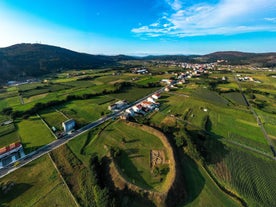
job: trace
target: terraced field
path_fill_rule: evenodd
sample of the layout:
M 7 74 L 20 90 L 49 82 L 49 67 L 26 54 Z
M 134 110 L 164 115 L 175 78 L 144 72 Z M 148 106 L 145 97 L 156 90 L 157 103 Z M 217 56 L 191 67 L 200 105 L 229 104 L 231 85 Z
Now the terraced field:
M 227 186 L 233 191 L 238 193 L 241 197 L 245 199 L 249 206 L 265 206 L 270 207 L 276 205 L 275 196 L 276 198 L 276 188 L 275 190 L 276 176 L 275 172 L 276 170 L 276 164 L 275 160 L 269 159 L 256 154 L 247 152 L 237 147 L 232 146 L 229 152 L 226 156 L 221 163 L 217 163 L 215 166 L 211 166 L 212 170 L 218 179 Z

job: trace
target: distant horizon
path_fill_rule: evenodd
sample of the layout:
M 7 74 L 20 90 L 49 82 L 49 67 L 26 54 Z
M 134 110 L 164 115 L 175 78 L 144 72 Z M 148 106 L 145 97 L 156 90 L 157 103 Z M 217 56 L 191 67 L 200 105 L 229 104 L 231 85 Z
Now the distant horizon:
M 91 54 L 103 54 L 107 55 L 122 54 L 206 54 L 218 51 L 238 51 L 260 53 L 276 51 L 276 7 L 275 0 L 198 0 L 194 1 L 176 0 L 133 0 L 129 1 L 119 0 L 115 1 L 105 0 L 77 1 L 79 0 L 62 1 L 49 0 L 45 1 L 23 0 L 1 0 L 0 5 L 1 31 L 0 47 L 5 47 L 22 42 L 39 43 L 50 45 L 57 45 L 61 47 Z
M 61 48 L 73 51 L 74 52 L 82 53 L 92 55 L 114 56 L 125 55 L 125 56 L 138 57 L 158 56 L 190 56 L 195 55 L 202 56 L 214 53 L 223 52 L 231 52 L 250 53 L 260 54 L 271 53 L 276 53 L 276 51 L 260 52 L 245 51 L 241 51 L 235 50 L 237 51 L 231 50 L 227 50 L 213 51 L 208 53 L 194 54 L 168 53 L 133 53 L 127 54 L 117 53 L 112 54 L 96 53 L 91 53 L 83 51 L 79 51 L 69 48 L 58 45 L 44 44 L 45 43 L 36 42 L 32 43 L 24 42 L 20 42 L 22 43 L 18 43 L 3 47 L 0 47 L 0 49 L 5 48 L 11 47 L 16 45 L 25 44 L 36 44 L 41 45 L 52 46 Z

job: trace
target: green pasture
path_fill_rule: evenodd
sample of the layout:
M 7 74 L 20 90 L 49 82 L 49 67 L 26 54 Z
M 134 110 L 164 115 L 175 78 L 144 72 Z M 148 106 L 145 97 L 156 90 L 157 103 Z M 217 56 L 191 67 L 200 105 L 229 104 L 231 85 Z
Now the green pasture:
M 142 88 L 130 87 L 121 92 L 114 94 L 110 94 L 111 97 L 122 100 L 126 100 L 130 102 L 133 102 L 159 89 L 157 88 Z
M 247 106 L 247 105 L 241 93 L 239 92 L 231 92 L 227 93 L 223 93 L 222 96 L 224 97 L 234 104 L 245 106 Z
M 121 121 L 116 121 L 118 122 L 113 123 L 106 127 L 103 131 L 96 133 L 87 133 L 82 135 L 78 138 L 80 141 L 75 147 L 76 141 L 69 142 L 70 149 L 71 147 L 75 153 L 79 154 L 78 148 L 81 148 L 85 156 L 96 154 L 101 157 L 107 155 L 109 148 L 113 147 L 117 147 L 121 150 L 121 154 L 117 157 L 116 162 L 120 169 L 120 171 L 125 178 L 130 182 L 146 189 L 153 189 L 158 190 L 162 187 L 162 183 L 159 176 L 155 177 L 153 175 L 151 172 L 150 163 L 150 150 L 163 150 L 166 154 L 166 150 L 163 145 L 159 138 L 136 127 L 130 126 Z M 79 157 L 83 157 L 81 154 Z M 162 175 L 163 178 L 166 175 Z M 125 142 L 122 141 L 124 138 Z
M 12 96 L 14 97 L 9 97 L 1 99 L 0 100 L 0 110 L 1 112 L 3 108 L 10 107 L 14 107 L 20 105 L 20 101 L 18 96 Z
M 22 91 L 21 93 L 24 98 L 28 98 L 32 96 L 35 96 L 41 94 L 53 92 L 58 91 L 66 90 L 71 88 L 73 86 L 65 85 L 67 84 L 55 83 L 57 84 L 51 83 L 53 84 L 49 84 L 35 87 L 35 88 Z
M 0 184 L 5 184 L 9 182 L 13 182 L 15 184 L 7 194 L 4 194 L 0 189 L 0 200 L 1 206 L 12 206 L 16 207 L 25 206 L 33 206 L 37 207 L 44 206 L 76 206 L 73 199 L 61 179 L 58 173 L 51 162 L 51 161 L 47 155 L 46 155 L 32 162 L 10 174 L 0 179 Z
M 27 83 L 29 84 L 24 84 L 17 86 L 18 88 L 18 90 L 22 91 L 26 91 L 35 89 L 37 88 L 46 86 L 45 84 L 41 83 Z
M 149 76 L 144 78 L 143 78 L 136 81 L 137 84 L 140 85 L 147 85 L 149 83 L 154 83 L 159 82 L 163 79 L 159 76 Z
M 3 147 L 4 147 L 12 143 L 16 142 L 21 141 L 17 130 L 13 131 L 0 137 L 0 148 Z
M 207 173 L 204 168 L 196 163 L 190 158 L 185 155 L 185 156 L 181 158 L 182 166 L 182 171 L 185 181 L 185 187 L 187 191 L 187 201 L 183 204 L 178 205 L 178 207 L 211 207 L 215 206 L 226 207 L 237 207 L 242 205 L 236 201 L 223 192 L 214 182 Z
M 57 111 L 53 108 L 52 110 L 45 110 L 41 112 L 40 113 L 41 116 L 48 125 L 51 129 L 51 127 L 55 127 L 57 130 L 61 131 L 62 129 L 62 122 L 66 121 L 68 118 L 64 116 L 61 112 Z
M 160 111 L 151 116 L 151 121 L 158 124 L 163 121 L 159 119 L 163 119 L 168 115 L 177 115 L 180 121 L 184 119 L 190 124 L 197 127 L 199 129 L 205 129 L 205 119 L 208 115 L 211 123 L 210 132 L 214 137 L 229 139 L 242 144 L 246 144 L 255 148 L 265 151 L 270 150 L 260 128 L 257 124 L 256 120 L 251 112 L 245 108 L 238 108 L 225 104 L 224 98 L 214 92 L 210 92 L 206 89 L 204 94 L 203 92 L 195 94 L 190 94 L 189 97 L 181 96 L 180 91 L 186 94 L 185 89 L 179 91 L 178 94 L 164 93 L 161 95 L 164 97 L 159 100 L 161 104 Z M 207 108 L 207 112 L 203 110 Z M 203 96 L 202 100 L 200 94 Z
M 26 153 L 29 153 L 49 143 L 55 139 L 48 128 L 45 125 L 40 118 L 36 116 L 32 116 L 19 122 L 17 125 L 18 125 L 19 132 L 24 149 Z
M 16 129 L 13 123 L 12 124 L 0 126 L 0 137 L 11 132 L 15 131 Z
M 113 98 L 111 97 L 106 97 L 102 96 L 100 97 L 95 97 L 91 99 L 83 100 L 71 101 L 67 103 L 62 106 L 58 107 L 60 111 L 64 113 L 67 117 L 73 118 L 78 124 L 83 125 L 84 125 L 96 120 L 101 117 L 105 114 L 108 113 L 108 109 L 109 101 L 113 100 Z

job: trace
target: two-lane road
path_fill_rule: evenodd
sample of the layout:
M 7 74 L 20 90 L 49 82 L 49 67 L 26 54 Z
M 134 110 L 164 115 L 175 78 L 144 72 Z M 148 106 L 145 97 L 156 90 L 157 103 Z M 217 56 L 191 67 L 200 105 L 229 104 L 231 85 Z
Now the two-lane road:
M 28 154 L 23 158 L 19 159 L 18 165 L 11 164 L 1 169 L 0 170 L 0 178 L 1 178 L 18 169 L 22 167 L 32 161 L 44 155 L 61 146 L 65 144 L 71 140 L 88 131 L 89 130 L 94 128 L 98 126 L 111 119 L 114 119 L 118 117 L 122 112 L 128 108 L 130 108 L 141 101 L 145 100 L 146 99 L 155 93 L 160 93 L 164 91 L 164 88 L 162 88 L 138 100 L 117 112 L 110 114 L 106 116 L 102 117 L 95 121 L 90 123 L 87 125 L 75 131 L 71 134 L 68 134 L 40 148 L 35 151 Z

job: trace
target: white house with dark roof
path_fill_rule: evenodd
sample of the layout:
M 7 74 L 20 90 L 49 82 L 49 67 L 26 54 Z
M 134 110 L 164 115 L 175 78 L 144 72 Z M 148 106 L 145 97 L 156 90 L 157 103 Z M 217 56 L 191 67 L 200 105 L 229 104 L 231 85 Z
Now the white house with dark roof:
M 70 119 L 62 123 L 62 126 L 64 130 L 64 132 L 69 132 L 73 130 L 75 128 L 76 124 L 74 120 L 72 119 Z

